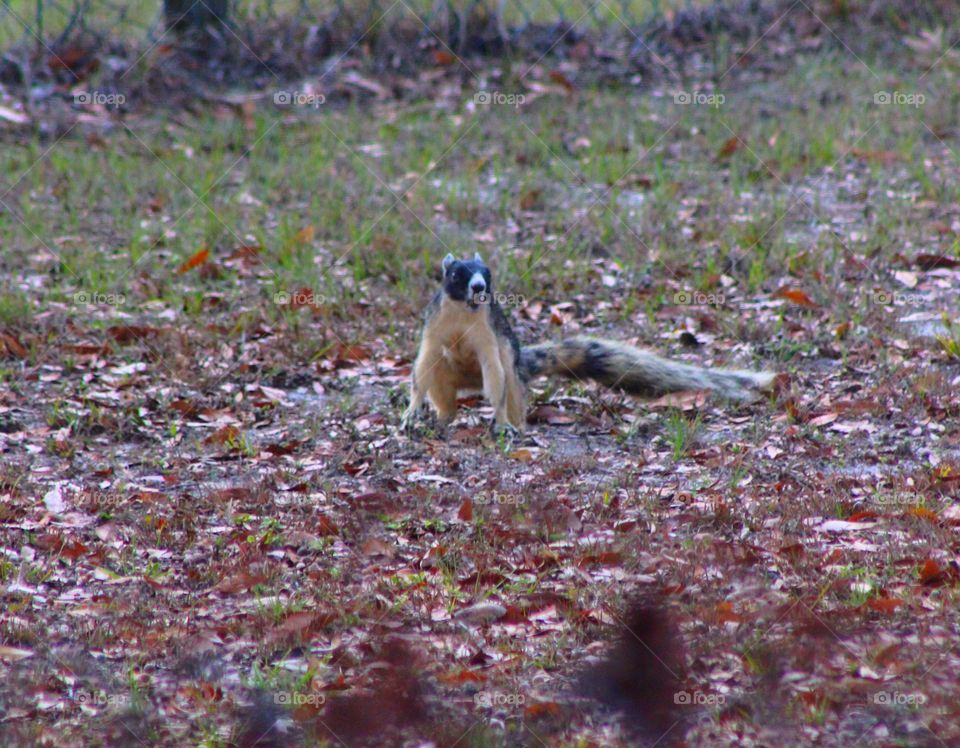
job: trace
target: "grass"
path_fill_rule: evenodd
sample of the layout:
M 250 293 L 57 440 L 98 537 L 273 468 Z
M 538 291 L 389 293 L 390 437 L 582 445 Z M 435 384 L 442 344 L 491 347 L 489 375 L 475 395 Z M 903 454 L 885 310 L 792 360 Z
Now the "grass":
M 849 150 L 865 153 L 869 168 L 858 187 L 871 192 L 894 176 L 922 200 L 954 201 L 957 191 L 945 177 L 919 185 L 896 165 L 882 170 L 870 161 L 870 153 L 903 153 L 902 164 L 920 162 L 917 128 L 941 115 L 936 103 L 919 114 L 870 105 L 872 76 L 854 68 L 844 95 L 825 109 L 797 95 L 780 94 L 777 101 L 731 91 L 720 108 L 675 105 L 666 98 L 630 96 L 629 91 L 584 91 L 566 108 L 544 98 L 519 108 L 491 107 L 463 118 L 450 111 L 414 107 L 397 112 L 385 126 L 357 107 L 291 119 L 273 107 L 260 110 L 249 129 L 236 119 L 198 121 L 174 130 L 144 123 L 126 127 L 103 149 L 68 138 L 49 152 L 41 143 L 24 144 L 0 156 L 4 174 L 25 175 L 5 200 L 14 210 L 0 221 L 0 241 L 19 250 L 6 258 L 7 264 L 46 253 L 46 266 L 65 277 L 41 290 L 42 301 L 68 303 L 76 292 L 115 296 L 123 310 L 154 302 L 185 304 L 192 317 L 203 313 L 202 297 L 189 294 L 237 288 L 237 276 L 229 270 L 191 290 L 169 271 L 205 247 L 221 258 L 241 245 L 261 246 L 274 289 L 312 288 L 335 314 L 386 281 L 406 295 L 423 295 L 437 250 L 465 254 L 475 247 L 468 225 L 499 238 L 532 185 L 543 185 L 543 219 L 556 221 L 559 243 L 551 235 L 532 240 L 526 266 L 505 267 L 515 289 L 534 298 L 546 279 L 589 270 L 589 248 L 601 246 L 627 278 L 651 269 L 678 277 L 689 273 L 682 259 L 691 248 L 681 226 L 698 238 L 708 269 L 728 266 L 739 252 L 751 255 L 744 268 L 750 292 L 771 292 L 769 279 L 791 268 L 824 272 L 844 249 L 829 232 L 810 233 L 833 208 L 856 209 L 842 192 L 816 191 L 831 184 L 830 173 L 855 164 Z M 884 189 L 876 195 L 874 229 L 894 244 L 910 226 L 916 210 Z M 741 144 L 728 160 L 724 181 L 703 179 L 717 164 L 717 155 L 732 138 Z M 809 75 L 823 75 L 823 60 L 812 70 L 800 68 L 784 90 L 799 90 Z M 592 133 L 584 124 L 601 111 L 611 126 L 609 135 Z M 15 321 L 24 314 L 22 301 L 5 301 L 0 317 Z M 630 189 L 630 169 L 651 174 L 649 188 Z M 570 156 L 568 144 L 579 137 L 590 142 Z M 776 120 L 762 113 L 774 107 L 784 115 Z M 439 221 L 431 219 L 436 205 L 445 206 Z M 575 217 L 562 215 L 570 205 L 577 206 Z M 686 217 L 690 203 L 698 206 L 695 216 Z
M 319 686 L 362 690 L 377 678 L 376 637 L 386 631 L 438 633 L 425 673 L 448 678 L 483 659 L 490 690 L 515 693 L 520 663 L 535 663 L 544 698 L 560 698 L 587 645 L 600 638 L 634 574 L 663 592 L 698 663 L 720 672 L 747 710 L 703 715 L 684 739 L 706 745 L 710 730 L 755 729 L 744 713 L 763 715 L 771 678 L 788 671 L 826 680 L 838 667 L 849 678 L 858 660 L 803 636 L 815 614 L 857 641 L 857 651 L 880 652 L 892 626 L 924 673 L 896 671 L 903 686 L 950 694 L 948 661 L 933 660 L 917 631 L 957 602 L 952 586 L 917 586 L 917 567 L 949 546 L 951 527 L 875 497 L 916 493 L 938 518 L 949 504 L 956 326 L 937 341 L 909 339 L 898 317 L 951 303 L 924 278 L 914 306 L 877 303 L 875 294 L 910 282 L 914 255 L 955 246 L 935 228 L 955 218 L 957 171 L 945 135 L 954 113 L 950 71 L 892 68 L 824 50 L 768 83 L 730 76 L 718 107 L 677 104 L 673 86 L 590 86 L 535 95 L 536 86 L 503 83 L 502 93 L 527 95 L 522 106 L 475 105 L 476 80 L 433 101 L 280 110 L 264 103 L 249 117 L 230 110 L 130 118 L 100 139 L 12 140 L 1 150 L 0 333 L 19 339 L 27 355 L 5 355 L 0 400 L 47 449 L 17 440 L 1 478 L 13 538 L 30 526 L 31 562 L 0 562 L 0 578 L 59 590 L 98 585 L 108 569 L 130 587 L 96 586 L 102 627 L 60 629 L 59 607 L 38 605 L 36 631 L 54 631 L 87 650 L 135 640 L 144 651 L 110 651 L 122 673 L 149 662 L 142 701 L 161 701 L 175 653 L 205 635 L 248 687 L 309 695 Z M 575 423 L 533 427 L 536 446 L 517 450 L 488 436 L 476 409 L 465 409 L 443 440 L 427 428 L 415 443 L 394 436 L 421 308 L 434 290 L 440 257 L 478 250 L 494 264 L 499 290 L 527 298 L 510 318 L 526 342 L 576 329 L 640 342 L 686 360 L 748 366 L 763 362 L 794 377 L 784 394 L 749 409 L 706 408 L 645 418 L 620 397 L 557 382 L 537 388 L 537 403 L 575 416 Z M 824 741 L 851 742 L 835 726 L 864 705 L 854 688 L 804 695 L 784 684 L 776 708 L 824 730 Z M 547 622 L 530 640 L 448 622 L 460 608 L 482 601 L 509 603 L 518 626 Z M 867 506 L 892 526 L 877 553 L 815 530 L 825 519 L 849 518 Z M 60 475 L 78 484 L 70 505 L 98 526 L 50 524 L 37 497 Z M 299 653 L 269 638 L 296 613 L 332 609 L 335 623 L 310 634 Z M 545 742 L 558 745 L 609 744 L 607 717 L 578 715 Z M 864 619 L 850 632 L 843 617 L 881 597 L 904 600 L 896 619 Z M 897 90 L 926 92 L 923 109 L 872 103 L 894 76 Z M 191 738 L 220 745 L 227 712 L 209 710 Z M 279 664 L 315 645 L 307 675 L 290 674 Z M 721 304 L 679 304 L 676 293 L 724 294 Z M 811 304 L 791 304 L 774 294 L 784 286 L 804 291 Z M 481 728 L 469 741 L 501 746 L 500 733 Z M 677 343 L 680 331 L 695 332 L 702 347 L 694 353 Z M 85 738 L 93 728 L 79 721 L 56 726 Z M 469 521 L 461 513 L 465 498 L 481 496 Z M 923 715 L 941 720 L 948 702 L 937 701 Z M 3 622 L 4 644 L 24 626 Z M 53 530 L 85 547 L 62 545 Z
M 601 246 L 627 279 L 651 269 L 667 279 L 687 274 L 684 259 L 695 235 L 710 277 L 747 253 L 742 270 L 752 293 L 771 292 L 770 279 L 788 271 L 825 272 L 851 245 L 823 231 L 804 239 L 812 227 L 826 228 L 825 211 L 858 209 L 847 195 L 833 189 L 832 173 L 859 165 L 849 149 L 868 154 L 866 175 L 858 169 L 859 190 L 874 194 L 872 227 L 890 248 L 906 241 L 916 216 L 915 206 L 891 195 L 890 182 L 915 191 L 917 199 L 941 202 L 957 198 L 947 179 L 919 185 L 905 166 L 921 160 L 921 149 L 939 144 L 917 139 L 914 112 L 863 108 L 871 93 L 871 75 L 854 67 L 847 95 L 826 108 L 814 107 L 798 92 L 807 75 L 824 75 L 822 60 L 812 70 L 800 69 L 775 101 L 758 100 L 751 92 L 730 91 L 722 108 L 683 107 L 663 98 L 632 96 L 628 90 L 584 91 L 567 105 L 553 96 L 516 109 L 479 111 L 466 117 L 417 106 L 396 112 L 386 127 L 367 111 L 351 108 L 292 119 L 268 108 L 259 112 L 249 130 L 237 119 L 198 121 L 174 130 L 146 122 L 126 127 L 103 148 L 68 138 L 48 153 L 40 142 L 6 150 L 0 159 L 4 173 L 24 176 L 4 200 L 16 209 L 0 217 L 0 242 L 16 249 L 3 257 L 7 270 L 29 258 L 61 280 L 37 288 L 39 308 L 70 303 L 76 293 L 118 299 L 117 309 L 131 312 L 157 302 L 201 316 L 208 293 L 236 296 L 238 273 L 227 268 L 202 282 L 170 272 L 204 247 L 221 260 L 242 245 L 261 246 L 267 293 L 309 287 L 322 296 L 331 315 L 391 286 L 413 299 L 425 296 L 431 281 L 427 270 L 441 249 L 464 255 L 475 248 L 472 233 L 492 232 L 495 245 L 508 238 L 504 230 L 533 184 L 542 185 L 542 212 L 555 231 L 532 240 L 524 267 L 504 257 L 511 288 L 536 297 L 537 290 L 590 270 L 590 253 Z M 27 315 L 22 291 L 3 300 L 0 319 L 14 326 Z M 707 178 L 716 168 L 718 151 L 733 137 L 741 144 L 728 160 L 723 181 Z M 904 154 L 885 169 L 868 160 L 870 152 Z M 629 188 L 630 169 L 651 174 L 649 188 Z M 602 115 L 616 136 L 597 134 L 587 125 Z M 570 156 L 567 145 L 578 137 L 590 142 Z M 865 312 L 865 299 L 853 299 L 851 311 Z M 671 299 L 664 296 L 649 309 L 652 316 Z M 783 113 L 776 119 L 761 114 L 768 107 Z M 89 311 L 95 316 L 110 309 L 100 304 Z
M 670 413 L 664 425 L 666 438 L 671 447 L 674 460 L 680 460 L 694 446 L 702 428 L 702 424 L 699 416 L 688 420 L 681 411 L 675 410 Z

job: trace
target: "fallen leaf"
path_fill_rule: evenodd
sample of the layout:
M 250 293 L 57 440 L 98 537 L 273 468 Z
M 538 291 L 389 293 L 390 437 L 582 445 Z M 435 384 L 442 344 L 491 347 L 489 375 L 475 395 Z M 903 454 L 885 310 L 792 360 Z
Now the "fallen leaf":
M 818 427 L 828 425 L 834 422 L 839 418 L 839 414 L 834 412 L 833 412 L 820 415 L 810 419 L 808 424 Z
M 160 331 L 156 328 L 145 326 L 121 325 L 108 328 L 106 332 L 118 343 L 123 344 L 141 340 L 158 335 Z
M 237 442 L 240 437 L 240 431 L 236 426 L 229 425 L 219 429 L 209 436 L 204 440 L 204 444 L 223 445 L 232 442 Z
M 866 604 L 869 609 L 886 614 L 892 614 L 896 609 L 902 605 L 904 601 L 896 598 L 872 598 Z
M 557 717 L 563 714 L 561 705 L 555 702 L 536 702 L 525 707 L 524 711 L 524 715 L 531 719 L 535 719 L 543 717 Z
M 918 283 L 918 277 L 916 272 L 899 270 L 894 272 L 894 278 L 904 286 L 911 289 L 916 287 Z
M 904 512 L 905 516 L 911 516 L 928 521 L 935 524 L 939 522 L 939 518 L 935 512 L 925 507 L 919 506 L 911 507 Z
M 510 459 L 515 459 L 524 463 L 531 463 L 535 458 L 535 454 L 533 450 L 529 448 L 522 448 L 517 450 L 512 451 L 509 455 Z
M 248 590 L 254 586 L 260 584 L 264 584 L 267 580 L 267 576 L 260 574 L 253 574 L 245 571 L 241 571 L 222 580 L 212 589 L 222 595 L 231 595 Z
M 960 260 L 950 256 L 945 255 L 925 254 L 918 254 L 915 259 L 915 264 L 925 271 L 941 268 L 951 269 L 960 267 Z
M 477 624 L 487 623 L 501 618 L 506 614 L 507 610 L 504 606 L 494 602 L 485 602 L 463 608 L 456 612 L 454 617 L 465 622 Z
M 23 113 L 4 106 L 0 106 L 0 119 L 2 119 L 15 124 L 26 124 L 30 122 L 30 117 Z
M 855 522 L 840 520 L 828 520 L 823 522 L 815 528 L 818 531 L 823 532 L 836 533 L 850 531 L 858 531 L 867 529 L 871 529 L 876 526 L 876 523 L 870 522 Z
M 573 93 L 577 89 L 570 79 L 562 72 L 555 70 L 550 72 L 549 76 L 552 81 L 561 85 L 567 93 Z
M 519 203 L 521 210 L 530 211 L 534 209 L 537 205 L 542 191 L 538 189 L 530 189 L 523 193 L 520 198 Z
M 946 575 L 944 570 L 935 560 L 928 559 L 921 568 L 919 574 L 920 582 L 925 585 L 932 584 L 942 581 Z
M 179 274 L 185 273 L 207 262 L 210 255 L 209 250 L 205 248 L 201 248 L 192 256 L 178 267 L 177 272 Z
M 18 339 L 11 334 L 5 333 L 0 333 L 0 357 L 5 353 L 13 357 L 21 359 L 26 358 L 28 352 L 26 348 L 22 345 Z
M 315 236 L 316 231 L 313 224 L 309 224 L 300 230 L 295 236 L 295 240 L 300 243 L 308 243 L 313 241 Z
M 33 656 L 34 652 L 31 650 L 5 645 L 0 645 L 0 659 L 11 661 L 15 661 L 25 659 Z
M 890 165 L 899 160 L 899 156 L 896 152 L 889 150 L 876 150 L 852 148 L 850 152 L 852 155 L 865 161 L 872 161 L 886 165 Z
M 816 308 L 817 304 L 802 290 L 784 287 L 773 293 L 771 298 L 780 298 L 785 299 L 795 304 L 809 308 Z
M 741 147 L 741 139 L 736 136 L 733 136 L 728 139 L 718 151 L 716 157 L 717 160 L 722 160 L 730 157 Z
M 47 510 L 53 514 L 60 514 L 67 508 L 62 496 L 61 487 L 57 485 L 43 496 L 43 502 Z

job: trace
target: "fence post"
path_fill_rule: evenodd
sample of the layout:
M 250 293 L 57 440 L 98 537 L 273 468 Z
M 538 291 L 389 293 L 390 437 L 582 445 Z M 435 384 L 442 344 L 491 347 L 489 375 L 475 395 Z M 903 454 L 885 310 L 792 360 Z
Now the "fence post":
M 164 0 L 164 14 L 167 27 L 180 31 L 194 30 L 213 25 L 225 24 L 228 20 L 229 10 L 229 0 L 204 0 L 200 3 L 195 0 Z

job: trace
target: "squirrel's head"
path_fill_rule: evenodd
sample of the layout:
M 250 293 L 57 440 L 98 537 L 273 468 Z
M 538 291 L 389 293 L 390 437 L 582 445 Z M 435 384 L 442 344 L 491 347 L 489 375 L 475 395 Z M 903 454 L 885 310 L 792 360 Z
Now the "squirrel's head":
M 458 260 L 450 253 L 443 259 L 443 291 L 452 300 L 465 302 L 471 310 L 476 311 L 482 305 L 490 302 L 492 291 L 492 284 L 491 273 L 478 252 L 473 259 Z

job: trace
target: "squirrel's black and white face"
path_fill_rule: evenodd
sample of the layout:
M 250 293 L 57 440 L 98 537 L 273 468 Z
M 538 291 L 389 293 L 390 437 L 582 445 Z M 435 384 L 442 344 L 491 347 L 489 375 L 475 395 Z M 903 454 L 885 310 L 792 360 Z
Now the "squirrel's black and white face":
M 472 260 L 458 260 L 450 253 L 443 259 L 443 268 L 444 272 L 443 285 L 444 293 L 453 300 L 465 302 L 469 309 L 475 311 L 483 304 L 489 303 L 492 291 L 491 274 L 478 252 Z

